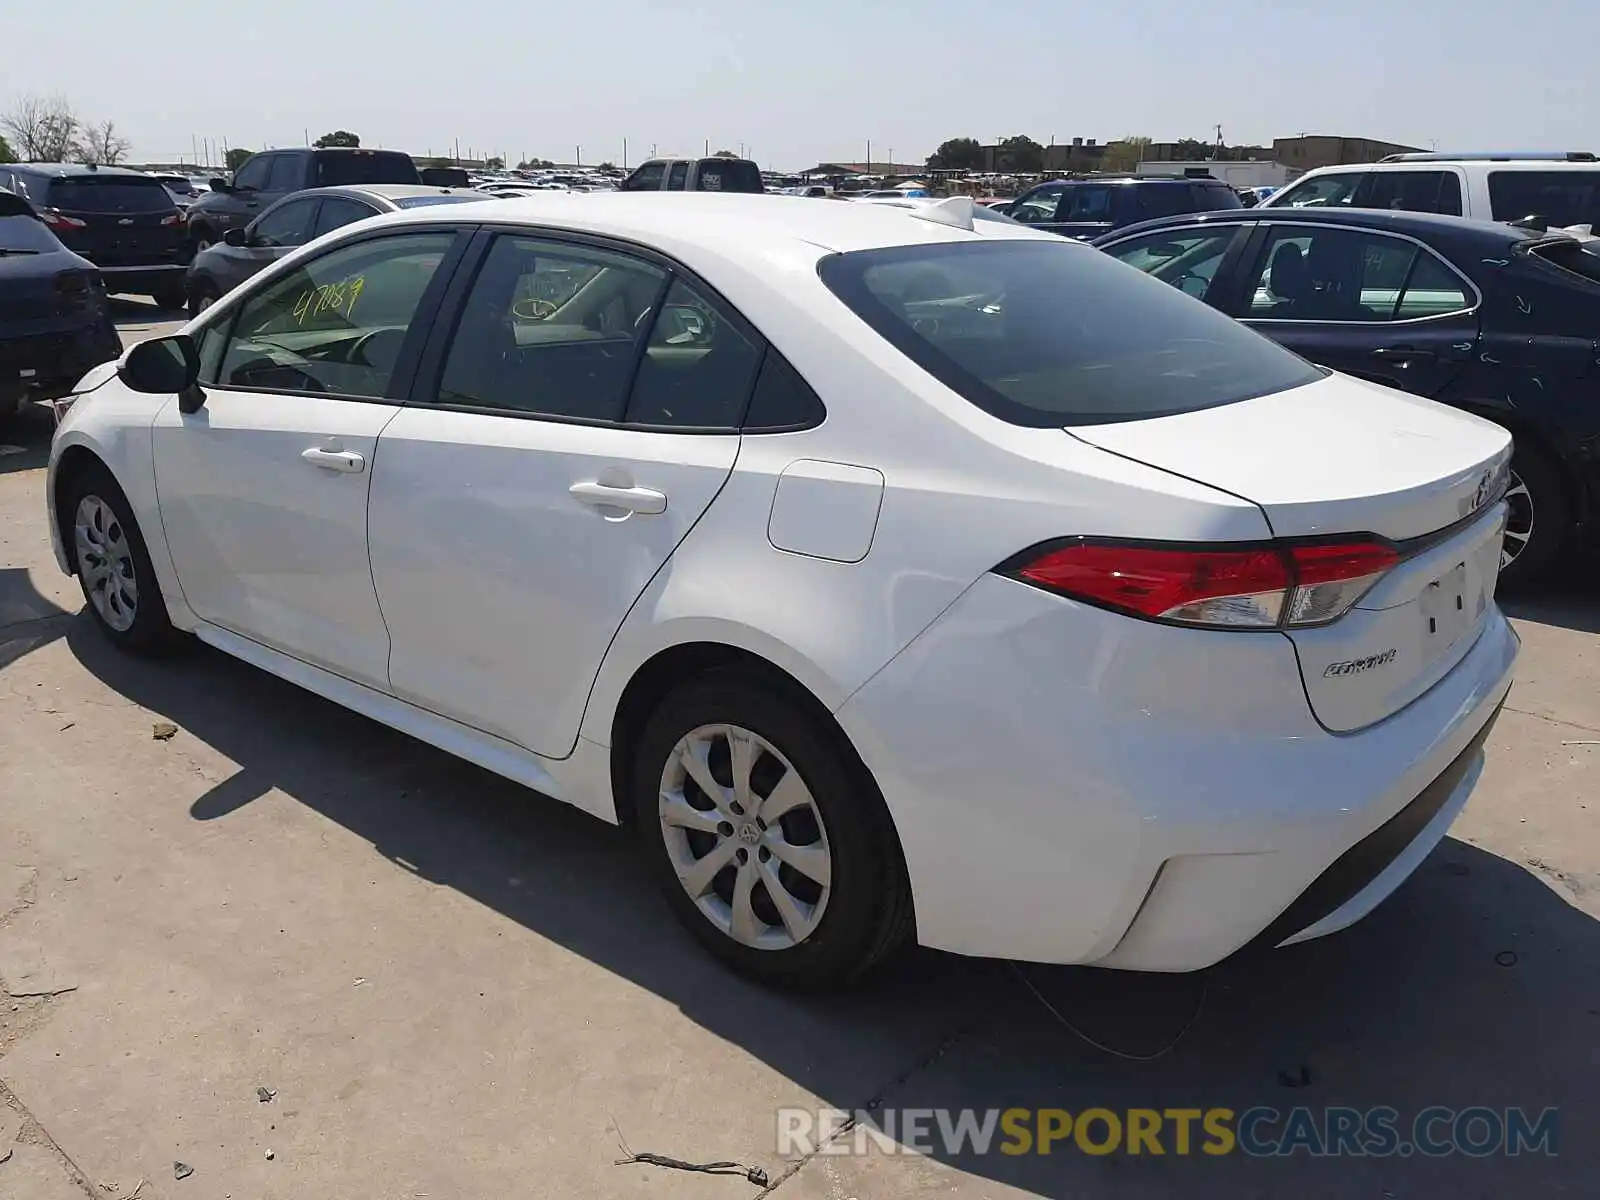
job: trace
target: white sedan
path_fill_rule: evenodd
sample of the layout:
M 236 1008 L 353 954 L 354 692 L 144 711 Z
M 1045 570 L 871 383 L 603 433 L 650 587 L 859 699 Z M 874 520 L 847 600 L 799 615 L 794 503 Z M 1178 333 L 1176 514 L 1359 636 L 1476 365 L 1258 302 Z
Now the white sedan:
M 144 343 L 88 375 L 51 448 L 48 516 L 61 568 L 78 576 L 95 622 L 127 651 L 157 650 L 180 632 L 637 834 L 676 911 L 700 941 L 750 976 L 801 988 L 847 983 L 909 940 L 964 954 L 1178 972 L 1345 927 L 1374 908 L 1441 839 L 1478 777 L 1486 732 L 1508 689 L 1518 642 L 1494 601 L 1509 439 L 1499 427 L 1447 408 L 1323 371 L 1162 283 L 1082 244 L 973 216 L 969 199 L 905 209 L 769 196 L 616 195 L 500 200 L 380 216 L 330 233 L 257 275 L 174 336 Z

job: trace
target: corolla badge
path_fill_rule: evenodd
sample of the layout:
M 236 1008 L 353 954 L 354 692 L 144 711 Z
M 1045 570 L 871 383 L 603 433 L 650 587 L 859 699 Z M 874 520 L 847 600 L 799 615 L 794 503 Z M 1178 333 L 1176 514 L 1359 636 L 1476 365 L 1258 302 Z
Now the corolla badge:
M 1362 658 L 1331 663 L 1324 669 L 1323 678 L 1347 676 L 1364 673 L 1372 669 L 1388 665 L 1394 662 L 1398 656 L 1398 648 L 1391 648 L 1383 652 Z

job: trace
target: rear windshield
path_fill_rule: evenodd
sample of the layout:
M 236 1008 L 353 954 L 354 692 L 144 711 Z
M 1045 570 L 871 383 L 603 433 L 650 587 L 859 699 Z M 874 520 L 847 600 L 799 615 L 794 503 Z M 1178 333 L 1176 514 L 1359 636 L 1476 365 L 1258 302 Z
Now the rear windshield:
M 27 202 L 4 189 L 0 189 L 0 251 L 48 253 L 62 248 L 53 234 L 33 212 Z
M 697 190 L 743 193 L 762 193 L 764 188 L 758 167 L 753 161 L 722 158 L 700 159 Z
M 930 374 L 985 411 L 1015 425 L 1042 427 L 1121 422 L 1211 408 L 1301 386 L 1323 377 L 1321 370 L 1207 305 L 1100 252 L 1063 242 L 1058 245 L 1029 240 L 900 247 L 839 254 L 821 261 L 821 280 L 866 323 Z
M 1600 283 L 1600 241 L 1581 242 L 1566 239 L 1539 244 L 1529 247 L 1530 253 L 1546 261 L 1595 283 Z
M 354 150 L 317 155 L 317 186 L 332 186 L 385 183 L 404 184 L 415 184 L 421 181 L 410 155 L 396 151 L 366 151 Z
M 478 202 L 491 197 L 482 193 L 475 195 L 420 195 L 394 198 L 392 202 L 402 209 L 408 209 L 435 205 L 468 202 Z
M 1500 221 L 1512 221 L 1531 216 L 1543 217 L 1549 225 L 1560 227 L 1583 224 L 1600 225 L 1600 166 L 1593 170 L 1532 171 L 1491 171 L 1487 179 L 1493 217 Z
M 50 181 L 47 205 L 71 212 L 116 213 L 145 213 L 172 210 L 174 206 L 172 197 L 158 179 L 108 175 L 59 178 Z

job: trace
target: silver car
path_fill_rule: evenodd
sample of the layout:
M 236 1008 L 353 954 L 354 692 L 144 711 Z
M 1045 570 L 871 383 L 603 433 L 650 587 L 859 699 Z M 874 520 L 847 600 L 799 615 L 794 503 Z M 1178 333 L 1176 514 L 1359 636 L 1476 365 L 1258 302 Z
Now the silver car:
M 494 197 L 480 191 L 409 184 L 372 184 L 309 189 L 290 194 L 269 207 L 244 228 L 228 230 L 223 241 L 209 246 L 194 257 L 185 280 L 189 311 L 195 316 L 237 285 L 296 248 L 330 231 L 374 215 L 431 205 L 481 201 Z

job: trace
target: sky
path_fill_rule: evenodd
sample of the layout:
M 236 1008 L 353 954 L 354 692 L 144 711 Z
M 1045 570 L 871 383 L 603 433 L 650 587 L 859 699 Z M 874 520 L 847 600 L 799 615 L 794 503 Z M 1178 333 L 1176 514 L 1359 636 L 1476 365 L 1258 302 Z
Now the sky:
M 14 0 L 0 17 L 0 114 L 22 93 L 64 93 L 83 117 L 112 120 L 133 145 L 133 162 L 188 159 L 196 139 L 247 147 L 298 145 L 333 129 L 353 130 L 365 145 L 447 154 L 453 146 L 507 156 L 622 163 L 660 154 L 743 148 L 766 167 L 795 170 L 830 161 L 887 160 L 918 163 L 947 138 L 1028 135 L 1041 142 L 1142 135 L 1161 141 L 1190 137 L 1256 145 L 1303 132 L 1363 136 L 1437 149 L 1600 149 L 1600 86 L 1590 0 L 1244 0 L 1127 0 L 1083 5 L 1042 0 L 856 0 L 537 3 L 526 0 L 406 0 L 338 4 L 330 0 L 260 0 L 161 8 L 119 0 L 75 0 L 68 8 Z

